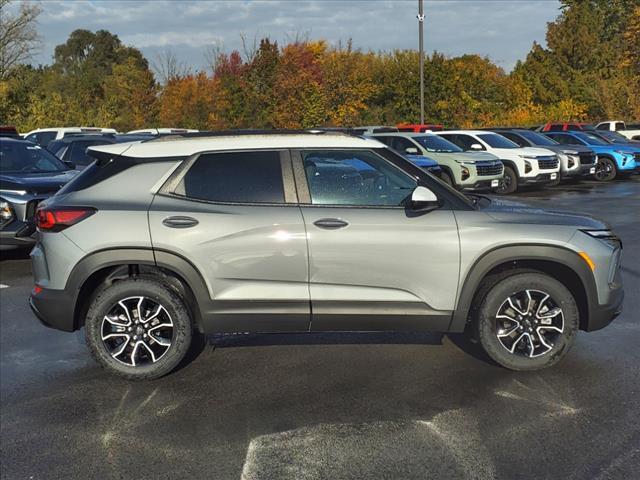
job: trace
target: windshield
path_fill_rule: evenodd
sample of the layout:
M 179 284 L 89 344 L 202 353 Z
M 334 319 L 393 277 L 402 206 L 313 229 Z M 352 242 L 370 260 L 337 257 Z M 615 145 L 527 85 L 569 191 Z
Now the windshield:
M 600 131 L 599 130 L 598 135 L 606 138 L 612 141 L 621 141 L 627 143 L 629 142 L 629 139 L 623 135 L 617 132 L 611 131 Z
M 509 149 L 520 148 L 517 144 L 500 135 L 496 134 L 481 134 L 477 136 L 491 147 L 498 148 Z
M 431 152 L 454 153 L 463 152 L 463 150 L 456 145 L 443 138 L 436 135 L 426 135 L 422 136 L 416 136 L 412 139 L 417 142 L 428 151 Z
M 545 136 L 535 132 L 529 131 L 521 131 L 523 132 L 518 132 L 518 134 L 530 141 L 535 145 L 542 146 L 555 146 L 559 145 L 557 142 Z
M 588 133 L 584 132 L 579 132 L 581 133 L 575 133 L 576 137 L 577 137 L 587 142 L 588 144 L 593 145 L 598 145 L 605 146 L 610 144 L 604 140 L 593 134 Z
M 28 142 L 3 142 L 0 148 L 0 173 L 36 173 L 59 172 L 68 170 L 64 163 L 47 151 L 39 146 Z

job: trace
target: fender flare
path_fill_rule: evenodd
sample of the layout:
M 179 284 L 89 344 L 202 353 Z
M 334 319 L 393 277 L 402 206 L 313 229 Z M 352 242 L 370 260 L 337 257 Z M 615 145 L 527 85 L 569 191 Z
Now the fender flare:
M 202 317 L 201 310 L 209 304 L 210 296 L 205 280 L 195 266 L 181 256 L 168 252 L 137 247 L 135 248 L 122 248 L 102 250 L 88 254 L 75 265 L 66 284 L 65 290 L 71 297 L 73 303 L 74 328 L 78 328 L 79 301 L 84 300 L 79 298 L 80 291 L 90 277 L 97 272 L 106 268 L 121 265 L 145 265 L 163 268 L 170 271 L 179 277 L 193 293 L 195 304 L 191 307 L 197 310 L 194 312 L 197 325 L 200 329 L 202 325 Z
M 597 303 L 597 289 L 593 274 L 583 259 L 575 252 L 565 247 L 536 244 L 519 244 L 495 248 L 485 253 L 475 261 L 469 270 L 462 285 L 449 330 L 455 332 L 461 332 L 465 329 L 469 314 L 472 308 L 475 295 L 486 276 L 497 267 L 510 263 L 523 262 L 543 262 L 551 266 L 555 264 L 571 270 L 580 280 L 581 285 L 573 285 L 568 289 L 581 288 L 586 296 L 586 318 L 581 318 L 581 324 L 588 320 L 589 313 L 595 310 Z

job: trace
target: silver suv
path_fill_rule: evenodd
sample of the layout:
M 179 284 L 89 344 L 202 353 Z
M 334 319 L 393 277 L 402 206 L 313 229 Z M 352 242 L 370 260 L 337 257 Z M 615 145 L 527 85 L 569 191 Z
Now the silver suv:
M 457 192 L 376 140 L 339 134 L 298 132 L 270 134 L 188 134 L 136 143 L 90 147 L 96 161 L 37 210 L 39 238 L 32 255 L 35 283 L 29 303 L 44 324 L 70 332 L 84 327 L 90 351 L 107 370 L 130 379 L 151 379 L 168 373 L 181 362 L 196 337 L 215 332 L 288 332 L 400 330 L 415 331 L 466 332 L 478 341 L 494 361 L 513 370 L 533 370 L 553 365 L 567 353 L 579 329 L 590 331 L 605 327 L 620 311 L 624 295 L 619 274 L 621 244 L 606 224 L 588 217 L 520 208 Z

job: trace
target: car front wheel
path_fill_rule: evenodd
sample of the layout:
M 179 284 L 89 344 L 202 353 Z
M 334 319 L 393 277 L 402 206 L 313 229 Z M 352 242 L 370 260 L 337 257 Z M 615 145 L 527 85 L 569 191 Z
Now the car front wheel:
M 107 371 L 130 380 L 146 380 L 158 378 L 170 372 L 177 367 L 189 349 L 192 337 L 192 323 L 184 302 L 174 290 L 158 280 L 145 278 L 132 278 L 114 283 L 100 291 L 89 307 L 85 325 L 85 335 L 90 351 L 95 358 Z
M 574 342 L 579 326 L 579 313 L 575 300 L 570 292 L 562 283 L 547 275 L 535 272 L 527 272 L 512 275 L 500 280 L 488 290 L 476 315 L 475 322 L 477 339 L 488 355 L 499 364 L 511 370 L 536 370 L 549 367 L 555 364 L 565 356 Z
M 518 186 L 518 178 L 516 173 L 514 169 L 509 166 L 504 166 L 504 177 L 502 182 L 499 187 L 496 191 L 496 193 L 501 194 L 509 194 L 513 193 L 517 190 Z
M 602 182 L 610 181 L 615 179 L 617 174 L 617 169 L 614 161 L 608 158 L 604 157 L 602 158 L 598 158 L 597 165 L 596 163 L 595 179 Z

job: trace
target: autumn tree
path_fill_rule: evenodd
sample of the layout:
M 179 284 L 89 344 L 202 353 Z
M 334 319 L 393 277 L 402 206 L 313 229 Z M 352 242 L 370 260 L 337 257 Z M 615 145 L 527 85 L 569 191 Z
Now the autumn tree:
M 36 27 L 37 18 L 41 12 L 41 7 L 37 4 L 22 2 L 16 14 L 12 14 L 8 11 L 11 0 L 0 0 L 0 79 L 6 79 L 11 70 L 20 64 L 25 62 L 31 58 L 40 45 Z

